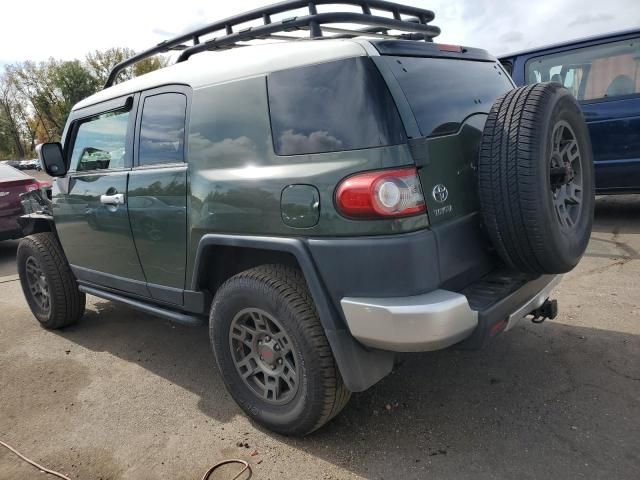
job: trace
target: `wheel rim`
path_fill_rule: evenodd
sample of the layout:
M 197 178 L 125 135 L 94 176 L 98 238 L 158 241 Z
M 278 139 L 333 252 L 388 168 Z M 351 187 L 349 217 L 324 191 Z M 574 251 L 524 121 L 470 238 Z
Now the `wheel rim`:
M 553 132 L 553 145 L 550 162 L 550 182 L 553 204 L 561 229 L 570 230 L 576 226 L 580 217 L 583 203 L 583 178 L 582 157 L 575 133 L 569 124 L 565 121 L 561 121 L 555 124 Z
M 50 296 L 48 283 L 41 267 L 38 261 L 33 257 L 31 256 L 27 258 L 25 266 L 27 281 L 32 297 L 37 304 L 43 311 L 48 312 L 50 307 Z
M 290 339 L 281 325 L 273 316 L 262 310 L 255 308 L 248 308 L 239 312 L 232 320 L 229 332 L 229 342 L 233 361 L 237 371 L 245 384 L 260 399 L 270 404 L 279 405 L 291 401 L 298 391 L 299 383 L 299 372 L 296 352 Z

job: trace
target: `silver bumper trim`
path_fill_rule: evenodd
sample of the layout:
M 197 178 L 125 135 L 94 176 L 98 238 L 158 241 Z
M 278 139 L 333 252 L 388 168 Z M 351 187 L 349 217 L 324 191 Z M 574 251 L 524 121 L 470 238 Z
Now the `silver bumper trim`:
M 382 298 L 342 298 L 341 305 L 350 330 L 353 336 L 364 344 L 371 347 L 400 352 L 428 351 L 443 349 L 460 341 L 470 335 L 477 325 L 478 319 L 477 313 L 471 309 L 466 297 L 461 294 L 444 290 L 436 290 L 425 294 L 408 297 Z
M 517 310 L 509 316 L 507 324 L 504 331 L 507 331 L 514 327 L 520 320 L 536 309 L 542 306 L 544 302 L 548 299 L 552 291 L 560 282 L 562 278 L 562 275 L 556 275 L 538 294 L 528 301 Z
M 467 338 L 474 330 L 478 323 L 478 312 L 472 310 L 466 297 L 462 294 L 444 290 L 436 290 L 425 294 L 407 297 L 381 298 L 342 298 L 341 305 L 351 334 L 364 345 L 385 350 L 400 352 L 431 351 L 443 349 Z M 561 280 L 562 276 L 557 275 L 535 295 L 509 316 L 505 330 L 509 330 L 534 309 L 539 308 L 549 297 L 552 290 Z

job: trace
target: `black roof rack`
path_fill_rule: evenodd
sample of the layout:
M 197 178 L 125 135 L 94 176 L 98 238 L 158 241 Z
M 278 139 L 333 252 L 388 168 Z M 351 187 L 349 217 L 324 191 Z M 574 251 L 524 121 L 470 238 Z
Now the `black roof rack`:
M 112 86 L 120 72 L 139 61 L 157 54 L 172 51 L 182 51 L 176 62 L 185 61 L 192 55 L 203 51 L 225 49 L 246 45 L 236 43 L 254 40 L 298 40 L 302 37 L 279 35 L 279 33 L 301 30 L 308 30 L 310 38 L 323 38 L 323 33 L 333 33 L 328 38 L 352 38 L 360 36 L 369 36 L 430 41 L 440 33 L 440 28 L 427 24 L 434 19 L 434 13 L 429 10 L 395 3 L 384 0 L 287 0 L 273 5 L 257 9 L 216 22 L 165 41 L 118 64 L 111 71 L 104 88 Z M 338 12 L 318 13 L 317 5 L 347 5 L 360 7 L 363 12 Z M 308 8 L 308 15 L 292 17 L 273 22 L 271 16 L 302 8 Z M 260 19 L 263 24 L 234 31 L 235 26 Z M 328 26 L 332 24 L 350 24 L 365 25 L 363 29 L 348 29 Z M 201 36 L 221 31 L 222 35 L 201 43 Z M 397 35 L 388 35 L 389 30 L 404 32 Z M 391 16 L 377 16 L 377 12 L 391 14 Z

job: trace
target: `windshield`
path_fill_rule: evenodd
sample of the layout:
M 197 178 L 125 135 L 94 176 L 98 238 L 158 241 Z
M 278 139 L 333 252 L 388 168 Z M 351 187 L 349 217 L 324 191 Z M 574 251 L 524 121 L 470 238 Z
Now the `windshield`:
M 513 84 L 498 62 L 474 61 L 438 58 L 402 57 L 383 57 L 388 67 L 392 70 L 402 89 L 414 114 L 422 135 L 433 136 L 456 133 L 466 118 L 475 113 L 488 113 L 495 100 L 502 94 L 514 88 Z

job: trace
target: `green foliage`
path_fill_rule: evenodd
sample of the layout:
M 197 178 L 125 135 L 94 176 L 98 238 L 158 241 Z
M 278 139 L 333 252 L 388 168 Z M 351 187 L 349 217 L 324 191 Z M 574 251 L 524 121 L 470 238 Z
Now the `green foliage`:
M 136 53 L 132 50 L 127 48 L 111 48 L 103 51 L 95 51 L 87 55 L 86 60 L 86 64 L 88 69 L 101 87 L 105 84 L 109 74 L 113 67 L 119 63 L 131 57 Z M 121 81 L 130 80 L 133 76 L 131 69 L 127 69 L 120 74 L 118 79 Z
M 38 63 L 29 61 L 6 66 L 4 74 L 0 76 L 0 159 L 9 158 L 22 158 L 33 156 L 35 147 L 39 143 L 59 140 L 70 110 L 76 103 L 98 91 L 103 87 L 112 68 L 117 64 L 136 54 L 130 48 L 111 48 L 103 51 L 90 52 L 83 61 L 79 60 L 62 61 L 51 58 L 47 61 Z M 117 80 L 121 82 L 154 71 L 167 65 L 167 58 L 156 56 L 137 63 L 120 74 Z

